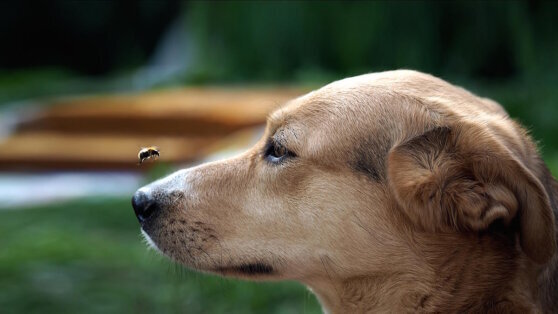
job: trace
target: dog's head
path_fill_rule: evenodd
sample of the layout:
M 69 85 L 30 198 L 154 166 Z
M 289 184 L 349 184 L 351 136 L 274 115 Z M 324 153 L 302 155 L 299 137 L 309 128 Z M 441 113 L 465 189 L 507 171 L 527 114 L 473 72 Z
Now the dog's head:
M 491 237 L 491 227 L 497 234 L 494 250 L 514 250 L 542 264 L 554 253 L 554 220 L 545 187 L 541 184 L 534 160 L 538 158 L 533 145 L 523 131 L 510 120 L 500 106 L 428 75 L 410 71 L 394 71 L 356 77 L 336 82 L 292 101 L 270 115 L 264 137 L 247 152 L 234 158 L 179 171 L 140 189 L 133 198 L 133 204 L 146 238 L 164 254 L 187 266 L 198 270 L 253 279 L 295 279 L 307 282 L 317 278 L 343 278 L 400 270 L 429 260 L 421 260 L 419 239 L 435 239 L 439 243 L 446 236 L 454 240 L 475 241 L 470 233 Z M 410 261 L 408 252 L 414 252 L 415 259 Z

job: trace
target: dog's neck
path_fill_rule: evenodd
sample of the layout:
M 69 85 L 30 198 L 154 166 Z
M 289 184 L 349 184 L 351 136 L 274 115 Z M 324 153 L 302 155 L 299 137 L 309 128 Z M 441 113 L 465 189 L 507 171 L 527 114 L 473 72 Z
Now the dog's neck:
M 416 282 L 410 282 L 409 279 L 397 278 L 390 276 L 370 276 L 368 277 L 360 277 L 347 279 L 342 281 L 332 282 L 328 280 L 318 283 L 312 289 L 317 296 L 322 306 L 325 313 L 394 313 L 417 312 L 421 303 L 428 296 L 421 296 L 419 291 L 415 292 L 408 288 L 416 286 Z
M 396 272 L 367 274 L 345 278 L 334 278 L 329 275 L 324 278 L 306 282 L 318 297 L 326 313 L 338 313 L 429 312 L 477 312 L 528 313 L 541 311 L 540 305 L 536 298 L 536 283 L 527 278 L 536 278 L 536 271 L 524 257 L 501 255 L 504 250 L 496 252 L 487 248 L 495 246 L 491 237 L 480 237 L 475 240 L 458 238 L 453 241 L 426 239 L 422 242 L 419 235 L 415 240 L 414 244 L 428 243 L 428 246 L 414 248 L 408 252 L 408 259 L 421 262 L 408 264 L 414 267 L 406 267 L 406 271 L 397 270 Z M 446 246 L 452 242 L 453 251 Z M 416 251 L 422 252 L 418 258 Z M 436 248 L 436 241 L 441 246 Z

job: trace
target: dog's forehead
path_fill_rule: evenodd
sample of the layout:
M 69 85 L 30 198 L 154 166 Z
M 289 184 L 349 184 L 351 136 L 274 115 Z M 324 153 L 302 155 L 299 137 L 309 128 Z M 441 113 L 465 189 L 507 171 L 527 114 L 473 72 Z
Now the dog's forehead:
M 383 104 L 375 104 L 376 99 L 357 92 L 336 94 L 331 91 L 318 90 L 293 100 L 278 110 L 271 114 L 268 123 L 268 131 L 270 136 L 279 132 L 283 135 L 287 136 L 290 143 L 297 143 L 299 147 L 305 151 L 307 156 L 322 156 L 324 152 L 335 153 L 340 158 L 345 158 L 348 153 L 363 142 L 373 145 L 376 139 L 386 142 L 386 136 L 391 133 L 388 126 L 382 122 L 389 113 L 382 109 Z
M 392 102 L 398 98 L 403 98 L 407 95 L 411 95 L 417 89 L 426 88 L 435 78 L 425 74 L 408 70 L 399 70 L 376 73 L 366 74 L 335 81 L 316 90 L 291 101 L 275 112 L 270 117 L 270 124 L 282 124 L 290 120 L 305 119 L 315 117 L 319 119 L 326 115 L 332 119 L 345 117 L 350 118 L 354 115 L 381 113 L 386 110 L 390 112 L 397 109 Z M 389 97 L 391 108 L 384 108 Z
M 336 147 L 360 145 L 359 141 L 369 143 L 392 143 L 413 134 L 418 134 L 428 128 L 442 123 L 442 119 L 451 115 L 454 106 L 445 106 L 444 103 L 454 103 L 461 101 L 475 102 L 476 97 L 439 79 L 426 74 L 407 70 L 399 70 L 358 76 L 337 81 L 300 97 L 292 100 L 269 116 L 268 129 L 271 134 L 284 127 L 297 131 L 304 138 L 309 138 L 316 147 L 323 146 Z M 328 144 L 336 141 L 334 146 Z
M 311 128 L 315 131 L 339 127 L 341 125 L 348 128 L 347 122 L 362 124 L 363 123 L 372 123 L 376 120 L 382 119 L 388 113 L 384 107 L 383 94 L 379 91 L 372 91 L 373 87 L 347 83 L 340 85 L 328 85 L 322 88 L 292 100 L 274 112 L 269 116 L 268 123 L 270 130 L 276 130 L 285 126 L 300 128 Z

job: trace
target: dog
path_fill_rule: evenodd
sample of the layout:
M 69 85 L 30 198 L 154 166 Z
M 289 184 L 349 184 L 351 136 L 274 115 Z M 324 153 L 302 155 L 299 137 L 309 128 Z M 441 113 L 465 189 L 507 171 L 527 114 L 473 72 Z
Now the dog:
M 512 120 L 498 103 L 478 96 L 430 75 L 410 70 L 397 70 L 363 75 L 340 80 L 288 102 L 269 116 L 264 137 L 248 151 L 233 158 L 179 171 L 139 189 L 132 198 L 133 207 L 147 241 L 165 255 L 191 269 L 251 280 L 298 280 L 316 294 L 326 313 L 558 313 L 558 282 L 556 248 L 556 222 L 558 185 L 543 162 L 532 139 L 520 125 Z

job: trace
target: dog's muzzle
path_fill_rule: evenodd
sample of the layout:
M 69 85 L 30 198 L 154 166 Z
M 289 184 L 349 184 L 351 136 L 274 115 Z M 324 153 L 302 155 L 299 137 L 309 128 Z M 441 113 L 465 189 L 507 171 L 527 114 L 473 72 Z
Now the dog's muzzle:
M 168 211 L 177 200 L 176 195 L 183 195 L 187 190 L 185 183 L 189 170 L 180 170 L 138 189 L 133 196 L 131 202 L 136 216 L 141 226 L 145 231 L 149 232 L 150 226 L 156 225 L 157 216 L 160 216 L 163 212 Z

